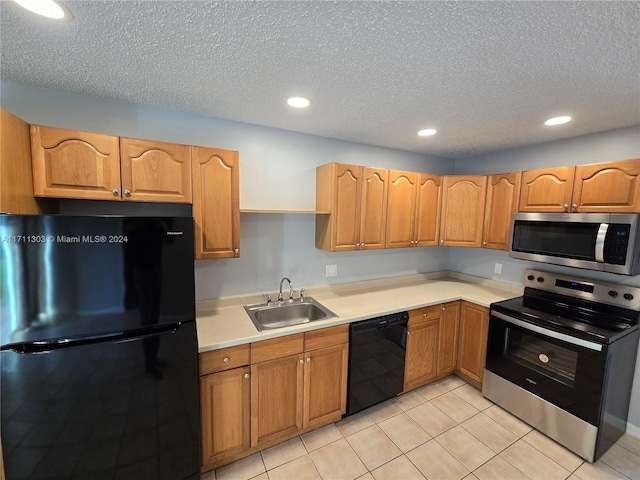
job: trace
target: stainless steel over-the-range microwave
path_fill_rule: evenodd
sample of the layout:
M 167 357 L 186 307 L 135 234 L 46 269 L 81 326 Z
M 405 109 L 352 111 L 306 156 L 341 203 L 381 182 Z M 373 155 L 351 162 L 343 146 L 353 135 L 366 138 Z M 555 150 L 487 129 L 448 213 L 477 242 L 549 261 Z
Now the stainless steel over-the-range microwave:
M 626 275 L 635 275 L 640 273 L 640 235 L 638 231 L 640 220 L 640 214 L 558 213 L 514 213 L 510 255 L 515 258 Z

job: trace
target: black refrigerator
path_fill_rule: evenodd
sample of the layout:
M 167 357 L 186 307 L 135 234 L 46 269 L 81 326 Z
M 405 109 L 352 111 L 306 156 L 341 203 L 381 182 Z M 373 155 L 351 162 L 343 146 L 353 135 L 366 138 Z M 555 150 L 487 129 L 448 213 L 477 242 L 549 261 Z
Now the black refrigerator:
M 38 479 L 92 480 L 111 479 L 199 479 L 200 459 L 199 393 L 194 281 L 193 224 L 191 217 L 50 216 L 0 215 L 0 410 L 2 449 L 7 480 Z

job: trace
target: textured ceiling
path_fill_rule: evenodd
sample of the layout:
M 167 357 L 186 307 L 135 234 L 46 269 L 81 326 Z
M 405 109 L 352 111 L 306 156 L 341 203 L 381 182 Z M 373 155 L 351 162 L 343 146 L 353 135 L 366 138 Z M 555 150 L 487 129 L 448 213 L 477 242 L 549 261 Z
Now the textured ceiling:
M 457 158 L 465 156 L 640 124 L 640 1 L 500 2 L 345 2 L 61 1 L 73 18 L 59 23 L 37 17 L 9 1 L 1 0 L 1 77 L 12 82 L 100 97 L 405 150 Z M 292 111 L 284 101 L 291 95 L 308 96 L 314 103 L 305 111 Z M 575 121 L 560 127 L 543 127 L 545 119 L 559 115 L 572 115 Z M 424 138 L 415 135 L 420 128 L 437 128 L 436 136 Z

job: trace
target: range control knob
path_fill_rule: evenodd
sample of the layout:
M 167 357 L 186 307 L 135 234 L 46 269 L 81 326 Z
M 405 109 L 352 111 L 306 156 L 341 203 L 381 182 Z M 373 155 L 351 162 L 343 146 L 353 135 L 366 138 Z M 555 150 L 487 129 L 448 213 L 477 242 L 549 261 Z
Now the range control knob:
M 542 277 L 537 277 L 536 281 L 540 283 L 544 282 L 544 278 Z
M 530 281 L 533 281 L 535 279 L 534 275 L 528 275 L 527 279 Z
M 618 296 L 618 292 L 614 290 L 610 290 L 608 293 L 609 296 L 615 298 Z
M 632 294 L 628 293 L 627 293 L 623 295 L 623 297 L 625 300 L 629 300 L 629 301 L 634 299 L 634 296 Z

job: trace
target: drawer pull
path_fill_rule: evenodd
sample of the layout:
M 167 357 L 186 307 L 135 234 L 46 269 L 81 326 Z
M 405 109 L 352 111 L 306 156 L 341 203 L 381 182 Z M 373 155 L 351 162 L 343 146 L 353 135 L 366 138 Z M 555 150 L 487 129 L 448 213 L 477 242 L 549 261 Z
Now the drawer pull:
M 228 357 L 224 357 L 223 360 L 224 363 L 228 363 L 229 362 L 229 358 Z
M 247 373 L 245 373 L 244 376 L 245 379 L 249 378 L 249 374 Z

